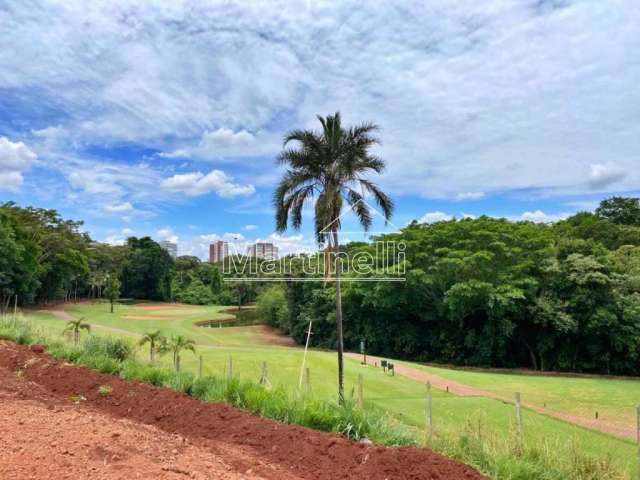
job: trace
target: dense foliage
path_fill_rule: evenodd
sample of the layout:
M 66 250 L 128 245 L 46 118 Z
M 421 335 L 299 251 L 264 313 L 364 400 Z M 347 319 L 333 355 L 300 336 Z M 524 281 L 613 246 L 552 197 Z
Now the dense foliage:
M 64 220 L 56 210 L 29 207 L 22 208 L 12 203 L 0 204 L 0 310 L 5 311 L 13 307 L 16 297 L 19 305 L 42 304 L 52 302 L 105 297 L 114 300 L 121 296 L 145 299 L 167 300 L 171 298 L 171 280 L 174 269 L 173 259 L 155 242 L 149 238 L 129 238 L 125 246 L 112 246 L 95 242 L 85 233 L 81 231 L 82 222 Z
M 636 199 L 616 200 L 615 220 L 597 214 L 581 213 L 553 225 L 518 222 L 485 217 L 426 224 L 413 223 L 398 233 L 376 239 L 406 243 L 406 282 L 349 282 L 344 288 L 345 342 L 348 349 L 357 350 L 364 339 L 370 353 L 420 360 L 470 365 L 631 374 L 638 374 L 640 362 L 640 227 L 620 221 L 634 216 L 625 211 L 625 206 L 633 213 L 638 204 Z M 289 333 L 300 343 L 304 342 L 309 320 L 314 322 L 313 346 L 334 348 L 334 289 L 321 283 L 299 282 L 271 288 L 258 296 L 258 305 L 267 320 Z M 344 249 L 351 259 L 358 252 L 376 253 L 370 244 L 349 244 Z M 611 202 L 605 201 L 599 210 L 611 212 Z

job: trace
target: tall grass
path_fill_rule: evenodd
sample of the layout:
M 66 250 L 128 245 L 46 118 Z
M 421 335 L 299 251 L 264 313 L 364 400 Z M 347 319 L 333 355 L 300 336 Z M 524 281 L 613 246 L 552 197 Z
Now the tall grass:
M 527 445 L 521 450 L 517 445 L 515 431 L 511 437 L 498 436 L 480 422 L 467 422 L 463 430 L 455 435 L 445 434 L 435 438 L 432 448 L 450 457 L 472 466 L 493 478 L 499 479 L 530 480 L 622 480 L 630 478 L 627 474 L 618 470 L 606 456 L 598 460 L 582 455 L 576 438 L 566 443 L 546 441 L 542 444 Z
M 342 406 L 278 387 L 270 389 L 258 384 L 236 378 L 209 376 L 198 378 L 187 372 L 180 373 L 136 360 L 135 347 L 127 341 L 118 338 L 90 335 L 77 347 L 36 328 L 27 320 L 0 319 L 0 338 L 23 344 L 46 343 L 50 354 L 57 358 L 84 365 L 99 371 L 176 390 L 204 401 L 219 401 L 254 413 L 263 417 L 324 431 L 338 433 L 355 440 L 367 438 L 376 443 L 394 446 L 420 444 L 418 432 L 413 428 L 397 422 L 379 409 L 369 405 L 364 409 L 357 407 L 351 398 Z M 502 480 L 622 480 L 630 477 L 615 467 L 607 458 L 596 460 L 582 454 L 576 440 L 565 444 L 544 443 L 539 445 L 527 445 L 521 450 L 516 447 L 515 438 L 507 438 L 493 433 L 485 426 L 469 422 L 459 433 L 438 435 L 431 446 L 435 450 L 472 466 L 492 478 Z

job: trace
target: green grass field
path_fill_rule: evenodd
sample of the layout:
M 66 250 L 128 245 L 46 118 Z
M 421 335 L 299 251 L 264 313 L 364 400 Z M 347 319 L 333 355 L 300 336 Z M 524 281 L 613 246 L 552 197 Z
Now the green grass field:
M 217 319 L 229 315 L 222 312 L 228 307 L 210 306 L 137 306 L 117 305 L 115 313 L 110 315 L 107 304 L 79 304 L 66 307 L 66 312 L 75 317 L 85 317 L 96 333 L 105 333 L 133 338 L 146 331 L 161 329 L 166 335 L 181 334 L 197 340 L 197 355 L 202 355 L 205 374 L 224 374 L 231 358 L 233 363 L 233 373 L 243 379 L 258 380 L 263 362 L 267 362 L 271 384 L 297 389 L 303 354 L 302 348 L 272 345 L 262 326 L 203 328 L 192 325 L 196 321 Z M 461 383 L 489 390 L 509 392 L 520 391 L 528 401 L 544 403 L 570 413 L 590 415 L 596 407 L 602 415 L 627 417 L 627 410 L 640 400 L 640 381 L 600 379 L 545 377 L 472 372 L 422 366 L 411 363 L 412 367 L 420 368 Z M 530 411 L 524 410 L 525 444 L 547 445 L 549 449 L 577 450 L 595 458 L 609 457 L 616 466 L 632 475 L 637 475 L 636 448 L 634 443 L 590 430 Z M 455 434 L 471 427 L 483 435 L 515 440 L 513 405 L 483 397 L 458 397 L 439 390 L 433 390 L 433 416 L 436 435 Z M 399 376 L 393 377 L 372 366 L 362 366 L 356 361 L 345 359 L 347 394 L 355 387 L 358 374 L 363 374 L 366 401 L 379 406 L 404 423 L 420 428 L 425 426 L 425 386 L 419 382 Z M 309 351 L 306 364 L 310 369 L 312 394 L 318 398 L 334 399 L 336 395 L 336 358 L 333 352 Z M 48 313 L 29 312 L 27 316 L 49 331 L 61 332 L 66 322 Z M 185 352 L 182 362 L 183 369 L 196 372 L 198 363 L 197 356 Z M 143 347 L 137 354 L 143 358 L 148 354 Z M 169 364 L 171 359 L 163 358 L 163 363 Z
M 635 421 L 636 408 L 640 401 L 640 381 L 635 379 L 574 377 L 560 376 L 544 376 L 520 374 L 478 372 L 417 365 L 412 363 L 411 366 L 469 386 L 480 388 L 509 397 L 514 392 L 521 392 L 523 398 L 528 403 L 565 413 L 594 419 L 596 411 L 599 419 L 623 426 L 633 426 Z

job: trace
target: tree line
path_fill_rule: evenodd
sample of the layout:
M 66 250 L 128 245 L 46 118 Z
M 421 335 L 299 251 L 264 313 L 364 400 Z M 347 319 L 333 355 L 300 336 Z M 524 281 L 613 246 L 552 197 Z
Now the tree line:
M 540 224 L 487 217 L 446 221 L 430 224 L 412 223 L 397 233 L 376 237 L 376 241 L 403 242 L 406 246 L 404 264 L 406 282 L 350 282 L 343 284 L 344 336 L 345 348 L 356 351 L 363 340 L 369 353 L 415 360 L 462 365 L 638 375 L 640 365 L 640 207 L 638 199 L 614 197 L 603 201 L 595 213 L 581 212 L 555 224 Z M 334 348 L 336 344 L 335 311 L 335 289 L 331 283 L 291 282 L 263 289 L 258 296 L 258 308 L 268 321 L 304 343 L 309 322 L 313 321 L 312 346 Z M 351 243 L 341 248 L 351 259 L 359 252 L 367 252 L 375 258 L 378 253 L 372 243 Z M 377 258 L 377 267 L 368 276 L 379 276 L 390 267 Z M 294 276 L 305 276 L 301 268 Z M 348 271 L 344 275 L 359 275 Z
M 148 237 L 129 237 L 123 246 L 115 246 L 94 241 L 82 228 L 83 222 L 64 219 L 56 210 L 31 207 L 21 207 L 12 202 L 0 204 L 0 311 L 5 312 L 13 308 L 16 297 L 20 306 L 43 305 L 87 299 L 108 299 L 112 305 L 119 298 L 183 302 L 193 304 L 224 304 L 241 305 L 255 300 L 255 288 L 244 284 L 223 284 L 219 266 L 209 264 L 191 256 L 182 256 L 174 260 L 158 243 Z
M 408 359 L 466 365 L 623 374 L 638 374 L 640 358 L 640 207 L 638 199 L 616 197 L 603 201 L 594 213 L 582 212 L 551 225 L 484 217 L 425 224 L 414 222 L 396 233 L 376 237 L 374 241 L 394 241 L 406 244 L 404 263 L 405 282 L 345 282 L 342 286 L 345 349 L 358 350 L 363 340 L 369 353 Z M 309 321 L 313 320 L 312 346 L 336 348 L 335 282 L 284 282 L 276 284 L 242 281 L 243 274 L 234 274 L 241 281 L 225 282 L 222 268 L 185 255 L 174 260 L 153 239 L 131 237 L 123 247 L 97 243 L 81 230 L 82 222 L 63 219 L 55 210 L 0 204 L 0 308 L 10 309 L 17 294 L 20 306 L 92 298 L 128 298 L 242 306 L 255 300 L 262 318 L 304 344 Z M 339 246 L 346 259 L 367 251 L 379 265 L 367 275 L 380 275 L 382 269 L 393 267 L 379 259 L 373 243 L 357 242 Z M 287 257 L 277 262 L 287 262 L 295 277 L 309 275 L 302 267 L 307 258 Z M 345 268 L 344 276 L 362 275 Z M 323 278 L 324 271 L 312 274 Z

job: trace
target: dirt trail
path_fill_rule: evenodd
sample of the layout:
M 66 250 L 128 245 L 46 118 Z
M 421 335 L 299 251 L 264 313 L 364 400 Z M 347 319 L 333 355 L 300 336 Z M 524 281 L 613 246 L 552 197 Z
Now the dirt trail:
M 173 391 L 98 373 L 82 367 L 55 361 L 45 353 L 35 353 L 26 347 L 0 341 L 0 432 L 8 432 L 0 442 L 3 455 L 0 465 L 0 478 L 89 478 L 93 479 L 138 478 L 199 478 L 287 480 L 298 479 L 331 480 L 335 479 L 406 480 L 431 479 L 478 479 L 485 478 L 472 469 L 426 449 L 382 447 L 351 442 L 340 436 L 266 420 L 222 404 L 205 403 Z M 106 385 L 112 389 L 108 396 L 100 395 L 99 388 Z
M 421 370 L 403 365 L 394 363 L 395 373 L 423 383 L 430 382 L 433 387 L 443 390 L 447 390 L 454 395 L 465 396 L 477 396 L 490 398 L 510 403 L 514 401 L 512 397 L 494 392 L 473 387 Z M 522 405 L 526 408 L 541 414 L 556 418 L 567 422 L 622 438 L 631 439 L 636 439 L 636 432 L 634 428 L 611 423 L 601 419 L 597 420 L 556 411 L 523 401 Z M 347 357 L 358 361 L 362 361 L 362 355 L 355 353 L 344 353 Z M 380 363 L 384 358 L 367 355 L 367 361 Z

